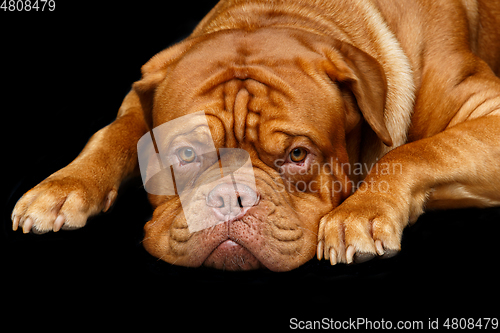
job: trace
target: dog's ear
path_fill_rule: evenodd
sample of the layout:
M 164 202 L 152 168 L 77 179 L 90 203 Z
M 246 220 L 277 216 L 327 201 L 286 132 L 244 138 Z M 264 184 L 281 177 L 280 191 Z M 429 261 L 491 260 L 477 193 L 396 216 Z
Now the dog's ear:
M 152 114 L 154 95 L 157 87 L 165 78 L 167 74 L 169 66 L 173 64 L 184 55 L 199 38 L 189 38 L 164 50 L 152 57 L 141 69 L 142 75 L 142 79 L 133 84 L 133 88 L 139 96 L 145 119 L 149 127 L 152 128 Z
M 335 40 L 333 47 L 324 51 L 328 60 L 326 67 L 326 72 L 330 79 L 339 83 L 341 89 L 349 89 L 355 97 L 359 108 L 365 120 L 385 145 L 392 146 L 392 139 L 388 130 L 385 124 L 384 115 L 387 87 L 386 78 L 382 67 L 377 60 L 359 49 L 347 43 Z

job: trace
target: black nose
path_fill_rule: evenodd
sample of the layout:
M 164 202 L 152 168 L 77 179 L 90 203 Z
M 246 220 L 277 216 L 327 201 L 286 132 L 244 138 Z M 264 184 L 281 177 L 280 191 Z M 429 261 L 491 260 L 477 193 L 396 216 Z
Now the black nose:
M 206 205 L 217 209 L 224 215 L 236 215 L 240 212 L 242 208 L 255 206 L 258 202 L 259 198 L 258 194 L 254 190 L 248 186 L 240 183 L 233 183 L 229 184 L 223 183 L 218 185 L 210 191 L 206 198 Z

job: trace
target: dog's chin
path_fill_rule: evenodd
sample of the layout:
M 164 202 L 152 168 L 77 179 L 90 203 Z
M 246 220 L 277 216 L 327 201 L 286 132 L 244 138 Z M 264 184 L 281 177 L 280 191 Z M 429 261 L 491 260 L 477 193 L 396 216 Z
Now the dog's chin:
M 243 246 L 230 239 L 227 239 L 218 245 L 211 253 L 203 263 L 204 266 L 223 270 L 234 271 L 243 271 L 259 269 L 264 267 L 254 255 Z

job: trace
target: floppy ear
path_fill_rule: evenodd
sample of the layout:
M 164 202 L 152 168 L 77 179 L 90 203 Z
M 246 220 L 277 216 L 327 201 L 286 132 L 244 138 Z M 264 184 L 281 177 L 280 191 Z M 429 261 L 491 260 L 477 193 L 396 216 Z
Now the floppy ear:
M 326 55 L 329 61 L 326 67 L 327 75 L 334 81 L 339 82 L 341 89 L 346 88 L 351 91 L 356 99 L 358 106 L 366 121 L 385 145 L 392 146 L 392 139 L 384 121 L 384 115 L 387 87 L 386 78 L 381 65 L 371 56 L 357 48 L 347 43 L 335 40 L 333 44 L 334 48 L 326 50 Z
M 198 38 L 189 38 L 162 51 L 151 58 L 141 69 L 142 75 L 142 79 L 133 84 L 133 88 L 139 96 L 145 119 L 150 129 L 152 128 L 152 111 L 155 91 L 158 86 L 166 77 L 169 66 L 176 62 L 181 56 L 187 52 L 194 43 L 198 41 Z

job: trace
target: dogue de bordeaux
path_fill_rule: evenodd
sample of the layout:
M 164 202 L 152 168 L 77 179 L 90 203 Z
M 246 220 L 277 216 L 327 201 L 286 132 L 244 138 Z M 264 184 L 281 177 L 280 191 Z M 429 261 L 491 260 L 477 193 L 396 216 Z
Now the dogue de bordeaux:
M 279 272 L 293 269 L 314 258 L 329 260 L 331 264 L 361 262 L 376 257 L 389 257 L 399 252 L 402 231 L 428 209 L 499 206 L 500 202 L 500 1 L 481 0 L 221 0 L 186 39 L 156 55 L 142 67 L 142 76 L 125 98 L 115 121 L 94 134 L 76 160 L 38 184 L 18 201 L 12 213 L 13 229 L 38 233 L 83 227 L 90 216 L 107 211 L 116 199 L 119 186 L 127 178 L 141 174 L 139 140 L 154 142 L 153 158 L 171 157 L 163 169 L 175 184 L 173 193 L 145 185 L 155 212 L 145 227 L 144 246 L 150 254 L 170 263 L 191 267 L 206 266 L 229 270 L 268 269 Z M 172 124 L 160 140 L 155 130 L 168 123 Z M 196 229 L 187 223 L 194 220 Z M 162 176 L 157 182 L 169 180 Z

